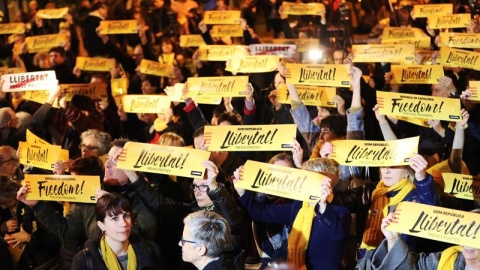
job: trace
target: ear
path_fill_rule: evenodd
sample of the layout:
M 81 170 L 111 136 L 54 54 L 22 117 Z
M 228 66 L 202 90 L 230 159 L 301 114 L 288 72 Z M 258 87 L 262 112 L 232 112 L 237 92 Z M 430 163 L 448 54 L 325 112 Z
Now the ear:
M 203 244 L 202 243 L 199 247 L 198 255 L 201 256 L 206 256 L 207 252 L 207 247 Z
M 99 221 L 97 221 L 97 225 L 103 233 L 104 230 L 105 232 L 105 224 L 103 222 Z

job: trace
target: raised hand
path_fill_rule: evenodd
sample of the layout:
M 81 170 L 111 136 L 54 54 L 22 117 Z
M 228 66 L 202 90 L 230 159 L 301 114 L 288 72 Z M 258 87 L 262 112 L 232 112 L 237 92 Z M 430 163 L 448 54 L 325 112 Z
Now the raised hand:
M 409 159 L 410 165 L 410 166 L 415 172 L 415 179 L 418 181 L 422 181 L 425 179 L 426 175 L 426 171 L 428 166 L 428 162 L 419 154 L 415 154 Z
M 217 166 L 211 161 L 210 160 L 206 160 L 202 162 L 202 164 L 206 169 L 205 179 L 207 180 L 207 186 L 208 184 L 210 190 L 214 190 L 217 188 L 218 184 L 216 180 L 217 175 L 218 177 L 219 170 Z
M 303 150 L 301 146 L 297 140 L 295 139 L 297 138 L 293 138 L 292 143 L 292 147 L 291 149 L 293 158 L 295 165 L 297 168 L 301 168 L 303 164 Z
M 234 185 L 235 188 L 240 197 L 242 197 L 245 192 L 245 189 L 239 188 L 237 184 L 241 179 L 240 174 L 241 176 L 241 172 L 243 169 L 244 168 L 243 165 L 241 166 L 235 170 L 234 174 L 232 178 Z
M 27 201 L 26 196 L 28 189 L 25 183 L 19 190 L 17 193 L 17 200 L 21 201 L 22 202 L 28 206 L 32 207 L 36 205 L 39 202 L 37 201 L 32 200 L 28 200 Z

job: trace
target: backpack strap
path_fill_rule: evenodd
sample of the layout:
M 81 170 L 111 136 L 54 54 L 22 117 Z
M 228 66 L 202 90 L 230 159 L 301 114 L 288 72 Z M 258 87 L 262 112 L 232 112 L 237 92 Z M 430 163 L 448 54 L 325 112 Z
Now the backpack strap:
M 93 263 L 92 255 L 89 249 L 90 248 L 85 248 L 81 251 L 85 254 L 86 259 L 87 267 L 88 270 L 94 270 Z

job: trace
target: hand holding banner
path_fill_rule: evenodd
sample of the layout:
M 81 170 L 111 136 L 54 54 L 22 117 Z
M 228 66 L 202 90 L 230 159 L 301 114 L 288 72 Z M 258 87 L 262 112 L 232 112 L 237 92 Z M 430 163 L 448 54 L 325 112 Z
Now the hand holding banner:
M 348 65 L 320 64 L 296 64 L 286 63 L 286 73 L 287 83 L 291 84 L 310 85 L 328 86 L 335 87 L 350 87 L 350 82 L 349 69 Z
M 358 63 L 359 62 L 412 62 L 414 59 L 415 47 L 413 44 L 395 45 L 375 45 L 353 45 L 354 62 Z
M 461 199 L 480 201 L 480 177 L 476 176 L 459 174 L 449 173 L 442 173 L 443 178 L 445 185 L 444 192 L 451 195 Z
M 298 85 L 294 85 L 297 91 L 301 101 L 307 106 L 337 107 L 337 104 L 332 100 L 336 95 L 336 88 L 324 87 L 314 86 Z M 277 102 L 284 104 L 291 104 L 290 96 L 286 85 L 277 90 Z
M 56 145 L 40 144 L 32 144 L 28 142 L 19 142 L 20 154 L 20 163 L 24 165 L 31 166 L 48 170 L 52 170 L 54 165 L 57 160 L 61 160 L 61 147 Z
M 2 89 L 3 92 L 31 91 L 36 90 L 50 90 L 57 86 L 57 81 L 55 71 L 51 70 L 49 71 L 31 72 L 25 73 L 21 73 L 1 75 L 1 79 L 5 81 L 4 82 Z
M 39 137 L 32 132 L 28 129 L 27 130 L 26 135 L 26 139 L 28 143 L 35 145 L 35 144 L 50 145 L 52 145 Z M 59 160 L 63 161 L 64 162 L 68 162 L 69 160 L 69 150 L 64 149 L 60 149 L 60 156 Z
M 226 76 L 222 77 L 189 77 L 187 81 L 189 95 L 193 97 L 206 96 L 219 98 L 226 97 L 234 97 L 245 96 L 246 86 L 248 83 L 248 76 Z
M 105 21 L 107 20 L 103 20 L 101 21 L 100 22 L 100 34 L 104 35 L 111 34 L 133 34 L 138 33 L 138 28 L 137 21 L 135 20 L 113 20 Z
M 84 203 L 95 203 L 96 199 L 95 194 L 96 190 L 101 188 L 100 183 L 100 176 L 70 175 L 39 175 L 25 174 L 25 183 L 28 189 L 26 196 L 27 200 L 61 201 L 77 202 Z
M 230 59 L 227 63 L 225 70 L 230 71 L 236 73 L 256 73 L 271 72 L 276 70 L 279 62 L 279 56 L 275 55 L 263 55 L 261 56 L 248 56 L 244 58 L 236 58 Z
M 364 166 L 381 167 L 405 165 L 409 165 L 409 159 L 413 154 L 418 152 L 417 147 L 418 149 L 419 136 L 405 139 L 386 141 L 345 140 L 338 140 L 332 141 L 333 146 L 333 150 L 330 157 L 342 165 L 355 166 Z
M 165 95 L 123 95 L 122 100 L 123 110 L 127 113 L 165 113 L 170 107 L 171 100 Z
M 443 66 L 439 65 L 392 65 L 391 70 L 394 75 L 393 79 L 391 83 L 398 84 L 438 84 L 438 79 L 444 76 L 444 71 Z
M 291 148 L 292 137 L 293 139 L 296 135 L 296 125 L 292 124 L 287 124 L 283 125 L 262 125 L 222 126 L 205 126 L 204 139 L 209 151 L 283 151 Z
M 111 58 L 99 58 L 81 57 L 77 57 L 76 64 L 76 66 L 82 70 L 91 71 L 101 71 L 110 72 L 111 68 L 115 68 L 115 59 Z
M 117 167 L 121 169 L 172 175 L 194 178 L 198 178 L 202 179 L 204 175 L 205 169 L 202 164 L 202 162 L 209 159 L 210 153 L 206 151 L 191 148 L 167 146 L 133 142 L 127 142 L 123 148 L 122 152 L 118 159 Z

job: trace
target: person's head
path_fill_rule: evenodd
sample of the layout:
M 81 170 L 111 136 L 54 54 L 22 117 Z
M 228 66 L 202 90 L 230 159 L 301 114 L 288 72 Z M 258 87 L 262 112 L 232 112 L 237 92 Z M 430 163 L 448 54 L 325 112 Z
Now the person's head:
M 153 6 L 155 9 L 159 9 L 163 7 L 165 3 L 165 1 L 163 0 L 154 0 L 153 2 Z
M 236 113 L 224 111 L 224 112 L 221 113 L 218 118 L 218 124 L 219 126 L 226 125 L 242 125 L 242 116 Z
M 179 242 L 179 244 L 182 248 L 182 258 L 185 262 L 189 262 L 193 264 L 199 269 L 201 269 L 213 259 L 220 257 L 225 251 L 231 250 L 232 246 L 232 238 L 230 228 L 227 222 L 223 217 L 216 213 L 211 211 L 197 211 L 187 216 L 184 220 L 184 228 L 182 238 Z
M 19 158 L 17 157 L 16 150 L 10 146 L 1 146 L 0 149 L 0 174 L 5 175 L 12 177 L 18 168 L 20 164 L 19 162 Z
M 194 141 L 194 148 L 197 149 L 201 149 L 202 143 L 203 145 L 204 137 L 204 126 L 201 126 L 201 127 L 194 131 L 193 135 Z
M 407 166 L 392 166 L 388 167 L 381 167 L 380 170 L 381 174 L 381 178 L 385 186 L 389 187 L 393 186 L 398 183 L 402 180 L 406 178 L 413 182 L 414 180 L 415 174 L 411 168 Z
M 65 52 L 63 48 L 59 46 L 57 47 L 51 48 L 49 51 L 49 59 L 51 66 L 54 66 L 63 64 L 65 61 Z
M 160 137 L 157 143 L 159 145 L 174 146 L 181 147 L 185 146 L 185 143 L 183 138 L 177 134 L 172 132 L 167 132 L 160 136 Z
M 142 82 L 141 90 L 144 95 L 151 95 L 156 94 L 157 90 L 159 86 L 159 81 L 158 77 L 147 75 L 145 79 Z
M 107 243 L 111 244 L 114 243 L 123 243 L 129 239 L 132 223 L 131 217 L 132 207 L 130 202 L 123 196 L 113 193 L 108 193 L 99 198 L 95 206 L 95 215 L 97 222 L 97 226 L 99 227 L 106 239 Z
M 99 176 L 102 183 L 104 178 L 105 171 L 103 162 L 97 157 L 93 156 L 89 156 L 91 157 L 84 157 L 75 159 L 75 160 L 70 166 L 70 171 L 72 175 L 82 175 Z
M 8 176 L 2 174 L 1 176 L 0 174 L 0 205 L 1 209 L 9 209 L 15 206 L 17 201 L 16 199 L 17 191 L 20 189 L 21 185 L 17 182 L 12 179 Z
M 109 84 L 109 82 L 107 78 L 104 74 L 99 73 L 95 73 L 91 78 L 90 83 L 95 84 L 95 83 L 99 83 L 107 85 Z
M 281 153 L 272 157 L 268 162 L 270 164 L 272 164 L 280 166 L 290 167 L 294 167 L 294 163 L 293 159 L 291 155 L 286 153 Z
M 208 197 L 209 188 L 206 180 L 202 179 L 195 178 L 192 183 L 190 187 L 193 193 L 193 195 L 199 207 L 207 207 L 213 205 L 213 203 L 209 196 Z
M 168 54 L 173 53 L 174 45 L 171 39 L 167 37 L 166 37 L 161 40 L 161 49 L 163 54 Z
M 36 12 L 38 8 L 38 2 L 36 1 L 29 1 L 28 6 L 31 12 Z
M 216 5 L 217 10 L 223 10 L 227 8 L 227 7 L 224 0 L 216 0 Z
M 41 52 L 43 53 L 38 53 L 34 56 L 33 63 L 35 66 L 40 68 L 41 69 L 50 69 L 51 67 L 50 61 L 49 58 L 49 54 L 45 52 Z
M 15 113 L 12 109 L 8 107 L 3 107 L 5 108 L 0 108 L 0 128 L 13 127 L 14 129 L 17 125 L 18 121 L 18 119 Z
M 111 186 L 124 185 L 128 183 L 128 177 L 122 169 L 117 168 L 118 159 L 122 152 L 124 146 L 128 140 L 123 138 L 113 140 L 112 146 L 108 154 L 107 159 L 105 165 L 105 172 L 104 183 Z
M 443 160 L 446 150 L 444 146 L 443 139 L 433 135 L 425 135 L 420 137 L 420 140 L 418 148 L 418 153 L 424 157 L 428 164 L 426 168 L 429 168 Z
M 341 49 L 338 49 L 333 52 L 333 58 L 334 64 L 343 64 L 343 60 L 347 58 L 348 53 Z
M 132 58 L 135 62 L 137 66 L 140 65 L 141 60 L 144 58 L 144 55 L 142 46 L 140 44 L 136 46 L 135 47 L 133 51 Z
M 102 1 L 99 1 L 92 5 L 92 7 L 91 11 L 95 11 L 98 12 L 99 15 L 105 18 L 107 18 L 108 14 L 108 7 L 106 3 Z
M 339 164 L 333 160 L 332 159 L 324 158 L 315 158 L 307 161 L 302 165 L 302 169 L 310 171 L 317 172 L 330 178 L 331 180 L 331 187 L 333 188 L 338 181 L 339 177 Z
M 81 150 L 82 157 L 88 157 L 93 156 L 97 157 L 105 154 L 109 152 L 111 141 L 111 137 L 108 133 L 99 131 L 95 129 L 91 129 L 84 131 L 81 135 L 81 143 L 79 146 Z
M 23 125 L 27 123 L 32 117 L 28 112 L 20 111 L 15 113 L 18 119 L 17 128 L 19 128 Z
M 478 269 L 479 266 L 480 268 L 480 249 L 465 246 L 461 246 L 461 251 L 463 256 L 464 256 L 466 263 L 467 269 L 471 268 L 472 269 Z M 472 210 L 471 213 L 480 214 L 480 209 L 480 208 L 479 208 Z M 480 215 L 479 214 L 479 219 L 480 217 Z
M 280 87 L 284 86 L 285 84 L 285 78 L 281 76 L 282 75 L 278 72 L 277 72 L 274 78 L 274 86 L 277 91 L 281 88 Z
M 320 139 L 324 140 L 325 141 L 330 141 L 336 138 L 341 138 L 346 136 L 346 132 L 347 122 L 346 117 L 338 114 L 332 114 L 325 118 L 320 122 Z

